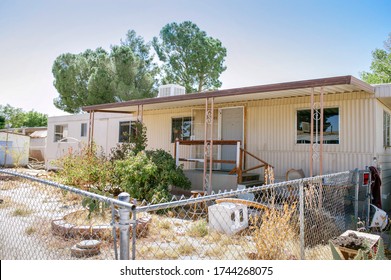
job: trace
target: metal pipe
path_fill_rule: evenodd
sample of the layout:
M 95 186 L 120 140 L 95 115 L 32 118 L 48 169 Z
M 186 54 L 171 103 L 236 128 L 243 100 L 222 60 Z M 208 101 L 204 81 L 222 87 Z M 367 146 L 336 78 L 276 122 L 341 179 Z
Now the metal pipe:
M 354 176 L 355 190 L 354 207 L 354 212 L 355 216 L 356 226 L 357 228 L 358 214 L 358 209 L 359 191 L 359 170 L 356 168 L 354 171 Z
M 300 181 L 299 184 L 299 203 L 300 203 L 299 207 L 299 211 L 300 231 L 300 258 L 301 260 L 305 260 L 305 226 L 304 203 L 304 186 L 303 181 Z
M 137 213 L 136 208 L 132 210 L 132 245 L 132 260 L 135 260 L 136 258 L 136 247 L 137 229 Z
M 118 210 L 119 214 L 119 220 L 120 242 L 120 260 L 129 260 L 129 241 L 130 237 L 129 233 L 130 221 L 129 215 L 130 217 L 130 211 L 126 208 L 122 207 Z M 123 202 L 129 203 L 130 199 L 130 195 L 128 193 L 124 192 L 119 194 L 118 199 Z

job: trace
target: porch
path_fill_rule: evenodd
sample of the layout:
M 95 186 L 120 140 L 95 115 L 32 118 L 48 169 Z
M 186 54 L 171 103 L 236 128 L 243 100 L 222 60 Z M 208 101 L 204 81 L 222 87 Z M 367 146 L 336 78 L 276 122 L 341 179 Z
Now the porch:
M 235 190 L 240 185 L 247 187 L 259 186 L 265 184 L 269 184 L 274 182 L 274 177 L 273 166 L 242 148 L 242 142 L 235 140 L 175 140 L 174 156 L 177 166 L 187 162 L 184 173 L 189 178 L 192 184 L 192 190 L 199 190 L 208 191 L 208 193 L 229 190 Z M 246 160 L 249 156 L 258 164 L 251 166 L 247 166 Z M 214 186 L 209 188 L 207 186 Z

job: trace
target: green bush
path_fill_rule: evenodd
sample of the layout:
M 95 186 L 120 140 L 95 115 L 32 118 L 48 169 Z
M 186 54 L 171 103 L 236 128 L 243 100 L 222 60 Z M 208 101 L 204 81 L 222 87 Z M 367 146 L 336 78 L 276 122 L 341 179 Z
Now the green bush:
M 181 166 L 177 167 L 175 160 L 170 153 L 166 152 L 167 151 L 160 149 L 155 150 L 150 150 L 146 151 L 146 155 L 156 164 L 157 170 L 158 182 L 169 185 L 177 187 L 184 189 L 190 189 L 191 185 L 190 181 L 184 174 L 183 170 Z
M 141 200 L 146 200 L 150 202 L 159 202 L 168 201 L 171 196 L 169 192 L 169 187 L 172 185 L 186 189 L 190 188 L 190 182 L 183 173 L 182 168 L 175 166 L 175 161 L 170 154 L 162 150 L 157 150 L 155 151 L 151 151 L 141 152 L 136 155 L 129 155 L 125 160 L 118 160 L 114 162 L 113 174 L 114 182 L 124 191 L 129 193 L 134 198 Z
M 98 151 L 97 145 L 93 144 L 90 149 L 87 145 L 83 145 L 80 151 L 69 150 L 67 154 L 52 163 L 59 168 L 57 177 L 60 182 L 64 184 L 74 186 L 81 189 L 97 192 L 106 192 L 110 181 L 111 173 L 111 163 L 107 160 L 102 151 Z
M 140 152 L 145 150 L 147 143 L 146 128 L 144 124 L 140 121 L 132 122 L 132 129 L 134 133 L 127 135 L 129 140 L 128 142 L 117 144 L 117 146 L 111 149 L 110 156 L 110 161 L 122 160 L 126 159 L 129 155 L 133 154 L 134 155 Z

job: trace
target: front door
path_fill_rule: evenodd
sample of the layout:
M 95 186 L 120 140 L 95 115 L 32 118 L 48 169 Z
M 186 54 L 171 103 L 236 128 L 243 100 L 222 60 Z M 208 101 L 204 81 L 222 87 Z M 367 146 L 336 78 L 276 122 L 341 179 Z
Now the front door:
M 224 108 L 220 109 L 220 122 L 221 120 L 220 132 L 221 140 L 239 140 L 243 142 L 243 127 L 244 123 L 243 118 L 243 107 L 234 107 L 232 108 Z M 236 160 L 237 151 L 237 147 L 232 145 L 221 145 L 221 154 L 220 158 L 223 160 Z M 233 164 L 221 163 L 221 170 L 228 171 L 232 170 L 236 166 Z

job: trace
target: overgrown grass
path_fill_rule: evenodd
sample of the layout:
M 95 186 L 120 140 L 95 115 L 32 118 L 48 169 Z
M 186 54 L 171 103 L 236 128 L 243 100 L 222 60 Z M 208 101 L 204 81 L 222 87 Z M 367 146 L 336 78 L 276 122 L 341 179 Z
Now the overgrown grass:
M 253 227 L 253 238 L 256 248 L 256 252 L 253 258 L 264 260 L 280 260 L 292 258 L 292 254 L 287 246 L 291 242 L 298 238 L 297 232 L 295 229 L 297 225 L 296 219 L 292 219 L 296 211 L 296 205 L 291 205 L 285 204 L 281 210 L 274 208 L 265 210 L 259 221 L 253 221 L 255 225 Z

